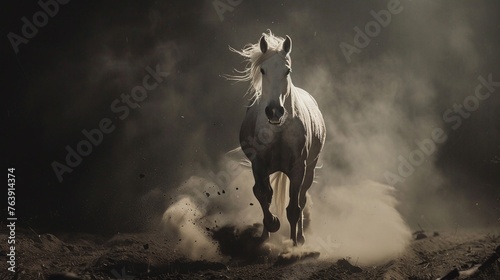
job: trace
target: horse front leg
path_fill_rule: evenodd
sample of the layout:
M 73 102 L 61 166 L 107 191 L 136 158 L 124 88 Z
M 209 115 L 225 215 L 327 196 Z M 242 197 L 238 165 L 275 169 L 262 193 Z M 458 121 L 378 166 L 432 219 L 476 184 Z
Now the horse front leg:
M 297 226 L 299 218 L 302 214 L 302 210 L 299 204 L 299 196 L 304 179 L 305 171 L 305 164 L 306 163 L 302 162 L 293 167 L 290 174 L 289 204 L 286 209 L 287 213 L 287 217 L 290 224 L 290 237 L 293 241 L 293 245 L 296 246 L 297 244 Z
M 252 162 L 252 167 L 255 183 L 253 190 L 255 196 L 259 202 L 263 212 L 263 223 L 264 227 L 262 235 L 262 239 L 269 239 L 269 232 L 276 232 L 280 227 L 280 222 L 278 218 L 270 212 L 269 208 L 272 201 L 273 190 L 270 184 L 269 177 L 265 168 L 264 165 L 258 162 Z
M 303 211 L 304 211 L 307 200 L 307 195 L 306 197 L 307 192 L 311 185 L 312 185 L 315 173 L 315 164 L 311 165 L 307 168 L 303 183 L 300 190 L 299 197 L 299 201 L 300 213 L 298 223 L 297 242 L 302 245 L 305 243 L 305 239 L 303 231 L 304 231 L 304 218 Z

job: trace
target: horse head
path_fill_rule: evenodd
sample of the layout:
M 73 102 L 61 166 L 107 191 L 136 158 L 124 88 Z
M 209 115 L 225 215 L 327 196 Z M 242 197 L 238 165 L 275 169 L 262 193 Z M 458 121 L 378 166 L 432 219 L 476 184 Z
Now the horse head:
M 277 125 L 283 124 L 288 114 L 285 108 L 285 101 L 290 94 L 290 89 L 291 81 L 290 77 L 291 69 L 291 60 L 289 55 L 292 48 L 292 42 L 289 36 L 284 40 L 280 49 L 268 49 L 268 45 L 264 36 L 262 36 L 259 43 L 261 52 L 266 58 L 260 66 L 260 73 L 262 76 L 261 98 L 265 105 L 265 113 L 270 124 Z

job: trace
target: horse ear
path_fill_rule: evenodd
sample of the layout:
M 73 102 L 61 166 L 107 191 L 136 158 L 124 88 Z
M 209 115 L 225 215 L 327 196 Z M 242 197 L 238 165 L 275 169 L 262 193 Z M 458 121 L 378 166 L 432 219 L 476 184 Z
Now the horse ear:
M 264 36 L 262 36 L 260 40 L 260 48 L 262 53 L 265 53 L 267 51 L 268 47 L 268 45 L 266 41 Z
M 286 38 L 284 42 L 283 43 L 283 49 L 285 53 L 285 54 L 289 54 L 291 52 L 292 48 L 292 43 L 291 38 L 287 35 L 286 34 Z

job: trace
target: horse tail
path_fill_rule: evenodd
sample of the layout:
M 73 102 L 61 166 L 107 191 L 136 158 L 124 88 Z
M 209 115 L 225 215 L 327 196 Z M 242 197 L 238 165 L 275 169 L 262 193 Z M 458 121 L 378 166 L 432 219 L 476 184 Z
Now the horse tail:
M 273 198 L 275 207 L 276 209 L 276 214 L 280 217 L 284 217 L 284 214 L 286 198 L 287 188 L 289 181 L 288 177 L 282 172 L 276 172 L 271 175 L 271 184 L 273 188 L 274 192 Z
M 282 172 L 279 171 L 274 173 L 270 177 L 270 182 L 274 192 L 273 197 L 274 204 L 276 209 L 276 213 L 281 219 L 285 216 L 284 214 L 286 199 L 287 188 L 289 184 L 289 180 L 287 176 Z M 226 155 L 230 157 L 234 157 L 234 155 L 241 155 L 242 150 L 241 146 L 227 152 Z M 247 158 L 242 157 L 239 162 L 242 166 L 249 167 L 253 166 Z

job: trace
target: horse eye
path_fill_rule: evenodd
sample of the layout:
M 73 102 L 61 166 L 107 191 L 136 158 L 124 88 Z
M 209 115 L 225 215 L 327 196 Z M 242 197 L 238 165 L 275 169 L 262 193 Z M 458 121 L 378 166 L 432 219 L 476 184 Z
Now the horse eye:
M 263 76 L 265 73 L 265 72 L 263 68 L 260 68 L 260 72 L 262 73 Z

